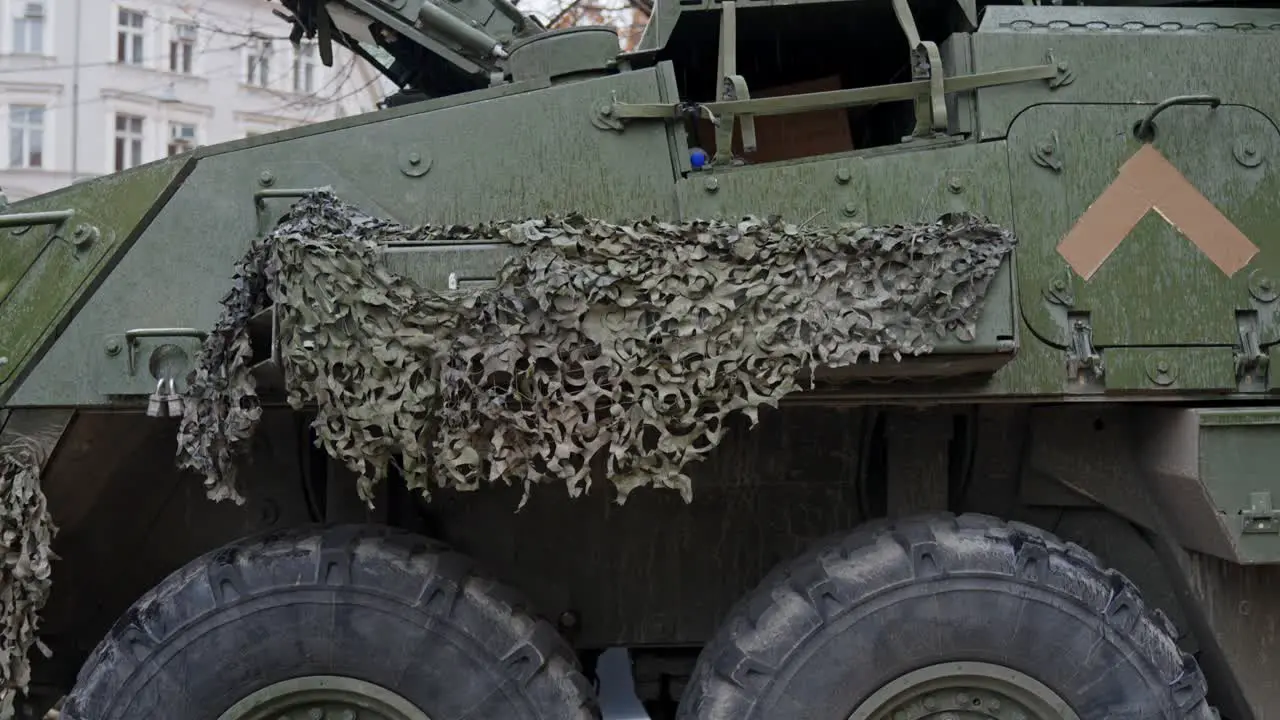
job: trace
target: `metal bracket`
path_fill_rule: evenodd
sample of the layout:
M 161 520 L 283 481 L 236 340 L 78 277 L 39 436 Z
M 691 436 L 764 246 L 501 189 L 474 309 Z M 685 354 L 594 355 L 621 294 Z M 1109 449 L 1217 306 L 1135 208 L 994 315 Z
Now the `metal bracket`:
M 75 214 L 74 210 L 51 211 L 0 215 L 0 228 L 12 228 L 11 232 L 12 236 L 21 236 L 34 227 L 46 225 L 53 225 L 50 240 L 65 240 L 64 233 L 65 229 Z M 83 249 L 97 240 L 101 236 L 98 227 L 87 224 L 80 224 L 75 229 L 70 239 L 71 245 L 77 250 Z
M 894 101 L 914 100 L 930 92 L 935 82 L 941 82 L 942 94 L 955 93 L 1056 78 L 1059 73 L 1056 65 L 1048 64 L 994 71 L 976 74 L 934 78 L 894 84 L 743 100 L 730 100 L 698 104 L 684 102 L 674 103 L 623 103 L 613 97 L 610 102 L 592 107 L 593 124 L 600 129 L 623 130 L 625 120 L 670 120 L 681 119 L 692 112 L 713 118 L 718 115 L 750 113 L 755 116 L 776 116 L 872 105 Z
M 722 1 L 717 74 L 717 85 L 714 96 L 717 101 L 726 101 L 734 90 L 730 76 L 738 77 L 736 67 L 736 0 L 731 0 Z M 716 140 L 716 152 L 712 162 L 716 165 L 728 165 L 732 158 L 732 142 L 735 126 L 735 115 L 732 111 L 723 114 L 723 118 L 728 121 L 717 124 L 715 132 Z
M 1260 382 L 1264 386 L 1269 367 L 1269 355 L 1260 348 L 1258 312 L 1254 310 L 1236 311 L 1238 338 L 1238 345 L 1235 349 L 1235 371 L 1237 382 L 1253 381 Z
M 1242 534 L 1280 534 L 1280 511 L 1273 508 L 1270 491 L 1249 493 L 1250 507 L 1239 512 L 1244 519 Z
M 255 191 L 254 196 L 255 206 L 260 210 L 265 208 L 265 200 L 276 198 L 301 198 L 313 194 L 323 192 L 332 192 L 332 186 L 322 186 L 311 188 L 281 188 L 271 189 L 271 188 Z
M 945 101 L 944 76 L 940 54 L 935 43 L 921 40 L 916 24 L 907 0 L 892 0 L 893 11 L 908 42 L 913 80 L 927 83 L 927 91 L 916 97 L 916 123 L 912 137 L 922 138 L 945 131 L 947 126 L 947 113 Z
M 1086 318 L 1076 318 L 1071 320 L 1069 343 L 1067 350 L 1067 374 L 1069 379 L 1087 383 L 1091 380 L 1101 380 L 1106 373 L 1102 357 L 1092 344 L 1092 328 Z
M 310 188 L 266 188 L 255 191 L 253 197 L 258 223 L 258 231 L 260 235 L 266 232 L 267 226 L 265 211 L 268 199 L 290 198 L 301 198 L 313 194 L 323 192 L 332 192 L 332 186 L 321 186 Z
M 144 328 L 128 330 L 124 333 L 124 337 L 127 350 L 127 364 L 129 376 L 135 375 L 137 370 L 137 363 L 136 350 L 139 338 L 173 338 L 186 337 L 195 338 L 203 342 L 208 336 L 207 332 L 193 328 Z
M 1063 162 L 1057 130 L 1051 130 L 1031 148 L 1031 159 L 1038 165 L 1050 170 L 1055 173 L 1060 173 L 1063 169 Z

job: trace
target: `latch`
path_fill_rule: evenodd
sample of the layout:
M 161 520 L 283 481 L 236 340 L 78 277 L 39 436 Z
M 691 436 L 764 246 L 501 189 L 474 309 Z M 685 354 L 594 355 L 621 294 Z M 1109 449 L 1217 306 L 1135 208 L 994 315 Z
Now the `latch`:
M 1240 512 L 1244 520 L 1242 534 L 1280 534 L 1280 511 L 1275 510 L 1272 504 L 1271 493 L 1267 491 L 1249 493 L 1250 507 Z
M 1092 328 L 1089 322 L 1087 313 L 1073 313 L 1069 315 L 1070 333 L 1067 351 L 1067 374 L 1069 379 L 1086 385 L 1102 379 L 1105 373 L 1103 359 L 1092 343 Z
M 1261 383 L 1264 387 L 1269 367 L 1269 355 L 1260 348 L 1258 314 L 1256 310 L 1236 311 L 1238 335 L 1238 344 L 1235 350 L 1235 369 L 1237 382 L 1244 382 Z

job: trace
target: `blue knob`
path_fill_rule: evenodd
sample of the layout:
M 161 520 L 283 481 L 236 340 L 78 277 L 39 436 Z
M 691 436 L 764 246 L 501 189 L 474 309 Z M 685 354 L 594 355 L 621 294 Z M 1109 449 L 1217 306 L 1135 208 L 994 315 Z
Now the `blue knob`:
M 690 158 L 693 169 L 700 169 L 705 166 L 708 160 L 708 156 L 706 152 L 700 148 L 692 148 L 690 152 Z

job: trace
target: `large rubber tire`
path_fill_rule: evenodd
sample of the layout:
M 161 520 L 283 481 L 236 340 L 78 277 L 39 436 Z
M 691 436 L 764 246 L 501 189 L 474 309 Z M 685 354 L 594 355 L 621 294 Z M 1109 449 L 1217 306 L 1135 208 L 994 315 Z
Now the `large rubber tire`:
M 260 688 L 300 676 L 335 676 L 357 679 L 396 692 L 433 720 L 460 718 L 508 718 L 524 720 L 584 720 L 599 717 L 594 692 L 567 644 L 549 624 L 531 617 L 514 591 L 476 574 L 466 558 L 422 537 L 379 526 L 345 526 L 286 531 L 250 538 L 205 555 L 169 576 L 124 614 L 86 662 L 61 714 L 66 720 L 215 720 L 234 703 Z
M 1212 720 L 1216 715 L 1206 701 L 1206 684 L 1195 660 L 1177 648 L 1174 627 L 1161 611 L 1147 609 L 1133 584 L 1117 572 L 1104 569 L 1094 555 L 1038 529 L 981 515 L 943 515 L 871 524 L 844 537 L 822 543 L 774 571 L 733 609 L 713 640 L 703 650 L 681 702 L 680 720 L 844 720 L 876 691 L 908 673 L 933 664 L 962 661 L 993 663 L 1021 672 L 1059 694 L 1082 720 L 1146 718 Z

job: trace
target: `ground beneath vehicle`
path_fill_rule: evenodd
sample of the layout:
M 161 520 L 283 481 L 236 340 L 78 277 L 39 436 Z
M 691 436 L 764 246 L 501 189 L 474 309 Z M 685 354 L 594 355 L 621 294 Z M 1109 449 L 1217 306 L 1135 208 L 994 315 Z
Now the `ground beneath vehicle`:
M 1276 58 L 1280 10 L 1229 7 L 980 6 L 946 2 L 660 3 L 639 51 L 621 56 L 609 31 L 543 32 L 504 2 L 283 2 L 296 31 L 367 51 L 403 88 L 402 103 L 374 114 L 202 150 L 28 200 L 0 220 L 0 382 L 3 578 L 0 645 L 9 703 L 36 714 L 64 695 L 63 718 L 621 718 L 594 685 L 605 649 L 628 648 L 635 696 L 652 718 L 1263 718 L 1280 713 L 1280 518 L 1273 506 L 1277 412 L 1269 361 L 1280 332 L 1274 231 L 1280 97 L 1249 71 Z

